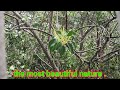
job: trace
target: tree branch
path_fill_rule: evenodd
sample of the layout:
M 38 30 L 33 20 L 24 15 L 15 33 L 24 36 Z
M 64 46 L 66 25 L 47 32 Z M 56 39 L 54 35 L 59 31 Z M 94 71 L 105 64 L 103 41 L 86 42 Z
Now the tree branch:
M 20 29 L 24 29 L 35 30 L 41 32 L 50 36 L 54 36 L 53 35 L 42 30 L 36 28 L 28 27 L 20 27 Z
M 101 57 L 101 58 L 105 59 L 104 58 L 111 56 L 109 55 L 116 53 L 114 52 L 119 52 L 120 51 L 120 47 L 119 49 L 113 51 Z M 93 60 L 95 61 L 100 60 L 98 59 L 100 58 L 96 58 L 96 59 Z M 105 60 L 101 61 L 104 62 L 107 60 Z M 107 61 L 108 60 L 109 59 L 108 57 Z M 114 54 L 113 56 L 115 56 Z
M 37 40 L 43 51 L 48 59 L 50 63 L 53 67 L 55 69 L 59 71 L 59 70 L 54 63 L 53 64 L 52 58 L 49 52 L 48 53 L 44 46 L 41 40 L 41 39 L 38 38 L 34 31 L 30 29 L 31 32 Z M 26 27 L 30 27 L 30 25 L 22 19 L 22 18 L 19 14 L 14 11 L 12 12 L 23 22 L 23 24 L 24 22 Z

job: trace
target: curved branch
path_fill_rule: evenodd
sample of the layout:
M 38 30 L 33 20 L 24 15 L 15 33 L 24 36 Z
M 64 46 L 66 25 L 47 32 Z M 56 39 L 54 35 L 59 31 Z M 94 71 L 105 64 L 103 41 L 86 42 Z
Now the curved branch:
M 112 54 L 116 53 L 114 52 L 119 52 L 120 51 L 120 47 L 119 49 L 113 51 L 101 57 L 102 59 L 103 57 L 103 59 L 111 55 Z M 96 61 L 100 59 L 98 58 L 96 59 L 93 60 Z M 105 60 L 101 61 L 103 62 L 107 61 Z M 116 56 L 114 55 L 112 56 L 111 57 L 112 57 Z M 110 56 L 109 58 L 107 60 L 110 58 Z
M 50 36 L 54 36 L 53 35 L 42 30 L 36 28 L 28 27 L 20 27 L 20 29 L 26 29 L 39 31 L 46 34 Z
M 31 32 L 38 42 L 41 47 L 43 51 L 50 63 L 53 67 L 55 69 L 59 71 L 58 67 L 55 67 L 57 66 L 53 63 L 52 58 L 50 54 L 46 49 L 44 46 L 44 45 L 40 38 L 39 39 L 35 32 L 31 29 L 30 30 Z M 20 15 L 14 11 L 13 12 L 16 16 L 18 18 L 24 23 L 25 27 L 30 27 L 30 25 L 25 21 L 24 21 Z

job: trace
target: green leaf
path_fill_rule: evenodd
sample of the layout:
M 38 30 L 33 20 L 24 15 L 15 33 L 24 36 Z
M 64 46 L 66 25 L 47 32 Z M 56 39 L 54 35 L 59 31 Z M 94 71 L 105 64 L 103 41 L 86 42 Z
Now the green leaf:
M 61 42 L 58 42 L 54 45 L 55 49 L 56 50 L 57 50 L 62 46 Z
M 56 40 L 56 39 L 53 38 L 49 43 L 48 47 L 49 47 L 50 50 L 50 46 L 51 47 L 55 44 Z
M 73 48 L 74 50 L 77 46 L 75 42 L 73 40 L 72 42 Z
M 71 53 L 74 53 L 73 46 L 71 43 L 66 44 L 68 45 L 68 48 Z
M 71 31 L 69 31 L 67 35 L 67 36 L 71 36 L 77 34 L 75 32 Z
M 65 46 L 61 46 L 58 50 L 61 56 L 65 53 Z
M 51 52 L 55 50 L 56 50 L 56 48 L 57 42 L 55 38 L 51 39 L 51 41 L 49 43 L 48 48 L 49 48 Z
M 54 45 L 56 44 L 52 45 L 54 46 L 50 46 L 50 52 L 54 51 L 55 49 Z
M 61 34 L 61 32 L 59 31 L 55 31 L 59 34 Z

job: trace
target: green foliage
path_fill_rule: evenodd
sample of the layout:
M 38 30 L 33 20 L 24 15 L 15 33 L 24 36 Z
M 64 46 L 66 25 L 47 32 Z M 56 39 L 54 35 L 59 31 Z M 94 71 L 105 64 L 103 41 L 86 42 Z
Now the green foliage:
M 49 43 L 48 47 L 49 46 L 50 51 L 54 51 L 55 50 L 55 46 L 57 43 L 56 39 L 53 38 Z
M 68 36 L 72 36 L 77 34 L 73 31 L 69 31 L 67 35 Z
M 65 51 L 65 46 L 61 46 L 61 48 L 60 46 L 58 50 L 61 56 L 64 55 Z
M 56 19 L 57 16 L 56 11 L 53 11 L 53 15 L 51 15 L 51 11 L 16 11 L 24 21 L 30 24 L 30 28 L 35 28 L 36 30 L 32 29 L 30 30 L 34 31 L 38 38 L 42 43 L 46 52 L 50 52 L 51 60 L 55 63 L 57 67 L 62 70 L 71 69 L 75 70 L 76 69 L 81 65 L 80 60 L 81 59 L 83 62 L 82 66 L 80 68 L 83 70 L 89 69 L 88 67 L 88 63 L 84 62 L 84 60 L 85 61 L 89 62 L 99 48 L 103 47 L 104 44 L 106 40 L 106 37 L 110 37 L 111 33 L 113 37 L 117 37 L 120 36 L 117 30 L 117 22 L 115 19 L 110 22 L 109 21 L 116 15 L 113 11 L 101 11 L 67 11 L 67 30 L 65 30 L 66 22 L 65 11 L 59 11 L 58 18 L 58 22 L 62 28 L 57 29 L 52 27 L 55 27 L 57 22 Z M 46 69 L 51 70 L 53 66 L 51 65 L 49 60 L 38 41 L 34 36 L 29 29 L 22 29 L 24 28 L 28 28 L 25 23 L 21 22 L 21 20 L 11 11 L 6 11 L 6 13 L 14 17 L 11 17 L 5 14 L 5 26 L 6 36 L 5 41 L 6 39 L 7 64 L 9 76 L 13 69 L 28 70 L 28 69 L 35 70 L 44 70 Z M 120 72 L 118 67 L 120 66 L 120 59 L 119 52 L 116 52 L 109 55 L 102 60 L 107 60 L 106 62 L 100 63 L 99 61 L 91 62 L 90 64 L 90 68 L 93 69 L 98 69 L 103 70 L 103 71 L 108 77 L 109 78 L 120 78 Z M 120 48 L 119 39 L 120 38 L 110 38 L 101 54 L 101 57 L 111 52 Z M 99 59 L 98 54 L 96 55 L 94 59 Z M 19 23 L 17 23 L 16 19 L 12 18 L 17 17 Z M 79 58 L 75 55 L 75 51 L 78 56 L 80 56 L 81 57 Z M 106 24 L 108 23 L 109 22 L 109 23 L 106 28 Z M 113 56 L 113 58 L 108 59 L 110 58 L 109 57 Z M 48 34 L 52 34 L 52 38 L 51 35 Z M 100 40 L 99 44 L 98 40 Z M 85 33 L 88 32 L 87 34 Z M 11 75 L 10 78 L 12 77 Z
M 71 53 L 74 53 L 74 50 L 73 49 L 75 49 L 75 46 L 73 47 L 74 44 L 72 44 L 72 40 L 70 41 L 70 40 L 69 41 L 65 41 L 66 43 L 65 44 L 62 44 L 63 42 L 61 38 L 64 37 L 63 40 L 66 40 L 65 38 L 70 37 L 70 38 L 75 35 L 75 32 L 74 31 L 69 31 L 69 32 L 67 32 L 67 35 L 65 31 L 62 31 L 62 30 L 60 31 L 56 31 L 55 34 L 54 34 L 55 36 L 50 40 L 48 47 L 50 49 L 50 52 L 52 52 L 56 50 L 60 53 L 61 56 L 64 55 L 65 52 L 67 47 Z M 64 33 L 66 36 L 64 37 Z M 71 43 L 68 43 L 71 42 Z M 56 37 L 58 37 L 56 38 Z M 59 40 L 60 39 L 60 40 Z
M 68 43 L 67 46 L 68 44 L 68 48 L 71 53 L 74 53 L 75 48 L 74 48 L 72 43 Z

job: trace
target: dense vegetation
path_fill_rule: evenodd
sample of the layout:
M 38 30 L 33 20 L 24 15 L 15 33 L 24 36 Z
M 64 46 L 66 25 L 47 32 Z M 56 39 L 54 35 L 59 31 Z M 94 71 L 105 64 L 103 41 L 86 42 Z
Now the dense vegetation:
M 9 78 L 12 78 L 11 74 L 12 70 L 16 69 L 23 70 L 21 69 L 28 70 L 52 70 L 56 69 L 61 70 L 65 70 L 69 69 L 74 70 L 86 70 L 95 69 L 102 70 L 107 76 L 107 78 L 120 78 L 120 35 L 117 29 L 118 25 L 116 18 L 116 15 L 114 11 L 6 11 L 5 14 L 5 22 L 6 40 L 7 62 L 7 67 L 9 75 Z

